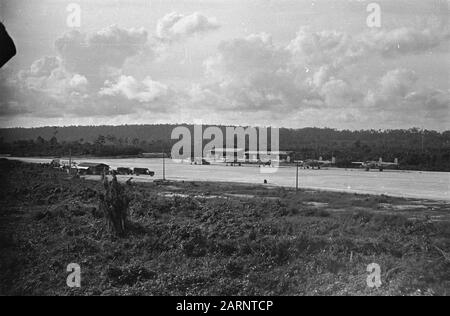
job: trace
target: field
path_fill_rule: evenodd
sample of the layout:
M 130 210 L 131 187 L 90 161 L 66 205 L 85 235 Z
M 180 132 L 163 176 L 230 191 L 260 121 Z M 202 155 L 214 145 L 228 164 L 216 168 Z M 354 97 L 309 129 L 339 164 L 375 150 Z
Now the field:
M 450 295 L 450 204 L 443 202 L 307 190 L 296 190 L 241 184 L 204 182 L 142 183 L 123 184 L 130 199 L 128 234 L 121 238 L 111 236 L 98 206 L 99 194 L 103 189 L 100 181 L 72 178 L 65 174 L 42 165 L 0 160 L 0 295 Z M 71 262 L 81 265 L 82 283 L 80 288 L 69 288 L 66 284 L 66 268 Z M 379 289 L 367 287 L 367 266 L 372 263 L 380 264 L 382 285 Z

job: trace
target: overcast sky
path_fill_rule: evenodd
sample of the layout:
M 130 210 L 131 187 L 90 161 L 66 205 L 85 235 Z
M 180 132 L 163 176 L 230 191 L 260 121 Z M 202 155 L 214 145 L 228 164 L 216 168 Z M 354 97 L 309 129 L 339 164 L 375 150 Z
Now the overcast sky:
M 0 71 L 0 127 L 17 126 L 190 123 L 273 126 L 298 128 L 312 126 L 346 129 L 426 128 L 440 130 L 448 129 L 450 105 L 450 65 L 448 15 L 448 0 L 392 0 L 374 1 L 354 0 L 324 1 L 282 0 L 96 0 L 76 1 L 54 0 L 1 0 L 0 17 L 16 44 L 19 54 Z M 366 7 L 373 1 L 381 6 L 381 28 L 368 28 Z M 70 3 L 80 4 L 81 12 L 81 27 L 69 27 L 67 7 Z

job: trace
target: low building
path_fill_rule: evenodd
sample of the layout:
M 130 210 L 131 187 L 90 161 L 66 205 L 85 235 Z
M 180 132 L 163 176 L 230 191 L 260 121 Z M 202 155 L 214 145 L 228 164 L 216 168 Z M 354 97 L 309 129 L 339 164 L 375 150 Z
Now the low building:
M 276 161 L 280 163 L 290 163 L 294 161 L 294 152 L 290 151 L 245 151 L 245 149 L 239 148 L 215 148 L 208 153 L 207 159 L 210 161 L 233 162 L 254 163 L 272 161 Z
M 57 159 L 53 159 L 51 163 L 50 162 L 51 166 L 60 168 L 65 169 L 77 168 L 77 163 L 74 161 L 70 159 L 65 159 L 55 158 Z
M 231 162 L 240 160 L 245 157 L 244 156 L 245 149 L 239 148 L 214 148 L 208 153 L 208 157 L 206 157 L 208 160 L 213 161 Z
M 168 155 L 164 153 L 143 153 L 139 155 L 139 157 L 144 158 L 149 158 L 153 159 L 160 158 L 158 159 L 165 157 L 166 157 L 167 159 Z
M 78 172 L 81 174 L 96 175 L 100 175 L 104 173 L 108 173 L 110 169 L 111 168 L 107 165 L 102 163 L 93 163 L 85 162 L 77 165 Z
M 246 151 L 245 153 L 245 157 L 247 162 L 268 161 L 268 160 L 277 161 L 281 163 L 289 163 L 294 161 L 294 152 L 288 151 Z

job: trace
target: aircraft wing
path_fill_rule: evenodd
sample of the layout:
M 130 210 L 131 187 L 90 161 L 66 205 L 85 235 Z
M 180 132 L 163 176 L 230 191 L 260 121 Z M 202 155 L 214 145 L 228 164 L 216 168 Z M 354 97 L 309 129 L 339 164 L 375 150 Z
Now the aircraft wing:
M 395 163 L 383 162 L 382 165 L 385 166 L 397 166 L 398 164 L 399 163 Z

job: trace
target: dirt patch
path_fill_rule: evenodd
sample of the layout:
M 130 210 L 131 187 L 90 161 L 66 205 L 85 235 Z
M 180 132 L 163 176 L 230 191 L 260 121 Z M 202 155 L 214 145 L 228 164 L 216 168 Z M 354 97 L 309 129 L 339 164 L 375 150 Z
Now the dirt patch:
M 306 204 L 306 205 L 318 208 L 324 208 L 328 207 L 329 204 L 328 203 L 314 202 L 308 202 L 304 204 Z

